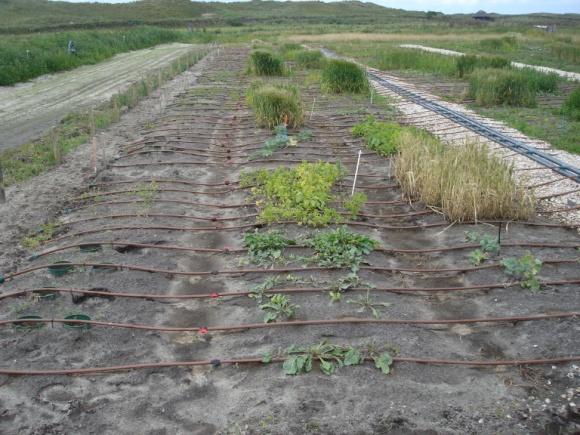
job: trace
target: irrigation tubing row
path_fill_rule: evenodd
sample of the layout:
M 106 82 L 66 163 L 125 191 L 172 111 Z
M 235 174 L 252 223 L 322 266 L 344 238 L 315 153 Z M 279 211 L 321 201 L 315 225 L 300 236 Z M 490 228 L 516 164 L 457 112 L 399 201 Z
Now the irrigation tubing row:
M 149 243 L 114 241 L 96 241 L 90 242 L 71 244 L 31 255 L 28 260 L 34 260 L 40 257 L 71 249 L 88 247 L 103 246 L 115 246 L 140 249 L 150 249 L 169 250 L 204 253 L 221 253 L 223 254 L 247 252 L 247 248 L 236 248 L 232 247 L 214 248 L 198 248 L 182 246 L 153 244 Z M 378 247 L 373 250 L 387 254 L 419 254 L 439 252 L 445 252 L 477 248 L 481 245 L 473 243 L 448 247 L 416 249 L 402 249 Z M 523 242 L 502 242 L 499 248 L 512 247 L 543 248 L 566 249 L 580 249 L 580 244 L 543 243 Z M 288 245 L 285 249 L 301 249 L 306 248 L 306 245 Z
M 252 323 L 224 326 L 197 326 L 179 327 L 150 325 L 75 319 L 44 318 L 38 319 L 33 318 L 0 320 L 0 326 L 17 325 L 44 324 L 88 325 L 112 328 L 150 331 L 165 332 L 196 332 L 202 334 L 213 332 L 224 332 L 285 327 L 305 326 L 350 325 L 370 324 L 379 325 L 445 325 L 489 323 L 512 323 L 571 318 L 575 319 L 580 316 L 580 312 L 560 312 L 558 313 L 495 317 L 488 317 L 465 319 L 388 319 L 366 318 L 353 318 L 304 320 Z
M 118 263 L 69 262 L 40 265 L 5 275 L 5 280 L 10 280 L 16 277 L 31 273 L 40 270 L 58 267 L 89 267 L 107 269 L 129 270 L 170 275 L 187 276 L 234 275 L 240 275 L 252 273 L 258 273 L 275 274 L 300 272 L 329 271 L 345 269 L 340 267 L 320 267 L 316 266 L 302 267 L 271 268 L 265 269 L 254 268 L 225 270 L 203 271 L 185 271 L 161 269 Z M 360 266 L 360 270 L 364 270 L 380 272 L 436 273 L 459 272 L 468 272 L 502 267 L 502 263 L 494 263 L 486 265 L 455 268 L 409 268 L 393 267 L 371 266 Z M 551 259 L 547 260 L 542 260 L 542 264 L 572 264 L 579 263 L 580 259 Z
M 43 287 L 16 291 L 0 295 L 0 300 L 34 294 L 49 293 L 82 294 L 90 296 L 107 297 L 114 297 L 159 300 L 206 299 L 230 298 L 254 295 L 253 291 L 225 292 L 217 292 L 173 295 L 144 293 L 115 292 L 106 290 L 50 287 Z M 517 281 L 511 282 L 485 284 L 456 287 L 390 287 L 376 288 L 359 287 L 348 289 L 348 292 L 384 292 L 402 294 L 454 292 L 488 290 L 500 288 L 506 289 L 521 284 Z M 306 287 L 298 288 L 275 288 L 268 290 L 264 290 L 264 293 L 325 293 L 333 289 L 328 288 Z M 554 281 L 540 281 L 541 286 L 552 286 L 580 284 L 580 278 L 575 279 Z
M 231 365 L 254 364 L 261 365 L 265 364 L 262 358 L 220 359 L 189 361 L 170 361 L 130 364 L 113 366 L 68 369 L 40 370 L 19 370 L 0 368 L 0 375 L 15 376 L 67 376 L 122 372 L 134 370 L 184 367 L 209 366 L 216 368 L 225 365 Z M 408 357 L 392 357 L 394 363 L 411 363 L 427 365 L 449 365 L 483 367 L 541 365 L 565 364 L 566 363 L 580 361 L 580 356 L 568 356 L 539 359 L 495 360 L 465 360 L 431 359 Z M 269 363 L 283 363 L 285 358 L 277 357 L 271 359 Z M 364 361 L 371 361 L 368 357 Z

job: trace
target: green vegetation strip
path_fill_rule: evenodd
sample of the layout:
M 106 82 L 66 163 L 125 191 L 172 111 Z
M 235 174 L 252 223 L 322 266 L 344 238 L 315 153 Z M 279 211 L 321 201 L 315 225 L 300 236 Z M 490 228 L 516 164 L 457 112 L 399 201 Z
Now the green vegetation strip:
M 195 51 L 174 61 L 171 65 L 151 74 L 146 78 L 132 85 L 125 91 L 112 97 L 110 101 L 90 111 L 70 114 L 56 127 L 37 141 L 25 144 L 18 147 L 0 152 L 0 163 L 4 170 L 5 183 L 7 186 L 23 181 L 40 174 L 60 164 L 63 160 L 64 156 L 89 140 L 95 133 L 99 129 L 105 128 L 119 120 L 122 113 L 122 108 L 131 109 L 140 101 L 161 85 L 191 67 L 204 55 Z

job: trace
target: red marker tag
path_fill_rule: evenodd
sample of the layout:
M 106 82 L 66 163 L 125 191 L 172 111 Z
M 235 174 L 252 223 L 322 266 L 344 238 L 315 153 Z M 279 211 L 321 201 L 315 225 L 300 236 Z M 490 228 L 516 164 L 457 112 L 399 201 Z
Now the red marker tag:
M 209 331 L 207 327 L 201 327 L 198 332 L 203 335 L 204 334 L 208 333 Z
M 210 295 L 212 299 L 216 299 L 220 297 L 220 295 L 218 293 L 214 292 L 212 293 L 210 294 L 212 295 Z

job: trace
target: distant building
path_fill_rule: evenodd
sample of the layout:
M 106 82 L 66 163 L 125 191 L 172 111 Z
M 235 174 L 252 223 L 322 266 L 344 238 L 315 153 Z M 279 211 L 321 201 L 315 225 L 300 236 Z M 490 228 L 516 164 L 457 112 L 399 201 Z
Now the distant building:
M 556 26 L 555 24 L 552 24 L 548 25 L 535 25 L 532 27 L 537 28 L 543 30 L 549 33 L 554 33 L 556 30 Z
M 479 21 L 494 21 L 494 17 L 482 10 L 479 10 L 474 16 L 473 14 L 473 19 Z

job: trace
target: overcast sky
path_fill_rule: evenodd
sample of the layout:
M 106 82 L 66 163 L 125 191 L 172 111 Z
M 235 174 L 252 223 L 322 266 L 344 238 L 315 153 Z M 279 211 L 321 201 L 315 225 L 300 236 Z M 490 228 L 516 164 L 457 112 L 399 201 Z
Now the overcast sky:
M 389 7 L 411 10 L 431 10 L 440 11 L 446 13 L 469 13 L 482 9 L 488 12 L 493 12 L 513 14 L 537 12 L 572 13 L 580 13 L 580 0 L 375 0 L 374 3 Z M 86 2 L 117 3 L 127 3 L 135 0 L 65 0 L 63 1 Z

